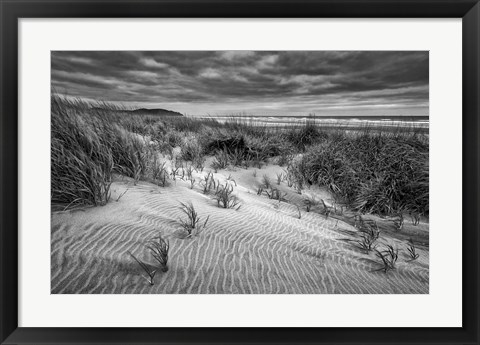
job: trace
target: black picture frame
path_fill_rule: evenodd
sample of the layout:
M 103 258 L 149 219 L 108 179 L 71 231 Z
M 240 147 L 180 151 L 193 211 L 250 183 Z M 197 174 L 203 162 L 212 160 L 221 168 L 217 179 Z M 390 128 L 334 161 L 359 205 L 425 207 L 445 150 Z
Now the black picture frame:
M 0 343 L 5 344 L 127 344 L 155 343 L 162 344 L 231 344 L 277 343 L 288 344 L 338 344 L 342 343 L 363 344 L 414 344 L 479 344 L 479 219 L 477 213 L 479 209 L 478 177 L 479 173 L 479 120 L 480 8 L 478 0 L 298 0 L 262 0 L 258 1 L 218 0 L 147 0 L 77 1 L 36 0 L 24 1 L 0 0 L 1 20 L 1 115 L 0 119 L 1 143 L 0 243 L 1 247 L 0 264 Z M 451 17 L 462 18 L 463 70 L 463 147 L 462 151 L 463 165 L 463 229 L 463 327 L 455 328 L 228 328 L 28 328 L 18 327 L 18 284 L 17 280 L 18 248 L 18 135 L 18 19 L 23 18 L 54 18 L 58 17 L 68 18 L 159 17 L 248 17 L 252 18 L 361 17 L 411 18 Z

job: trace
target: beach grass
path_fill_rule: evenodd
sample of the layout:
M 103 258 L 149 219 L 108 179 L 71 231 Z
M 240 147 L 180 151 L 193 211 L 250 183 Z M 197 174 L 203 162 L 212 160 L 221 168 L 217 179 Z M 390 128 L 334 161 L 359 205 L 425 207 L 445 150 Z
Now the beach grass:
M 198 171 L 203 171 L 207 156 L 214 156 L 211 166 L 214 171 L 235 167 L 253 167 L 260 169 L 265 165 L 276 161 L 286 165 L 284 176 L 277 176 L 277 185 L 284 180 L 299 193 L 313 185 L 327 188 L 350 208 L 361 213 L 386 214 L 409 213 L 416 224 L 421 215 L 429 216 L 429 151 L 428 134 L 412 129 L 401 128 L 384 131 L 370 127 L 351 129 L 328 128 L 320 126 L 313 120 L 307 120 L 302 125 L 272 127 L 241 118 L 232 118 L 224 123 L 211 119 L 187 117 L 157 117 L 149 115 L 125 115 L 120 108 L 104 104 L 91 105 L 83 102 L 52 96 L 52 144 L 51 169 L 52 203 L 66 208 L 78 205 L 105 205 L 110 199 L 110 186 L 114 173 L 133 178 L 135 183 L 141 180 L 152 180 L 162 186 L 167 186 L 169 176 L 165 164 L 159 161 L 159 155 L 174 157 L 176 149 L 181 153 L 174 162 L 188 162 Z M 205 194 L 210 189 L 206 181 L 202 181 Z M 269 178 L 262 183 L 270 185 Z M 171 172 L 173 180 L 177 173 Z

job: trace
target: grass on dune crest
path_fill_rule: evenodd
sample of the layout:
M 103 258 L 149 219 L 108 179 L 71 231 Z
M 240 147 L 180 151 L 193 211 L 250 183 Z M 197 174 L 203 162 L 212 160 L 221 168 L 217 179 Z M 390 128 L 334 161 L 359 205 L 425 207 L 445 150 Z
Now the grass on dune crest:
M 338 196 L 342 198 L 355 210 L 365 213 L 388 214 L 403 212 L 409 212 L 419 214 L 428 214 L 429 208 L 429 186 L 428 143 L 425 139 L 414 136 L 362 133 L 360 134 L 340 135 L 336 134 L 328 137 L 323 141 L 308 148 L 301 158 L 295 161 L 289 166 L 289 170 L 296 178 L 304 183 L 326 186 Z
M 141 180 L 150 180 L 162 186 L 168 186 L 167 179 L 170 173 L 158 158 L 160 154 L 173 158 L 180 147 L 180 155 L 175 157 L 176 162 L 189 161 L 198 170 L 203 171 L 206 155 L 216 156 L 212 164 L 215 171 L 230 167 L 261 169 L 266 162 L 273 162 L 287 167 L 283 178 L 289 186 L 299 191 L 313 184 L 328 187 L 342 203 L 361 213 L 394 214 L 409 212 L 414 216 L 429 214 L 429 154 L 428 135 L 414 128 L 391 128 L 387 131 L 376 128 L 345 129 L 323 128 L 316 124 L 314 117 L 296 126 L 270 127 L 250 119 L 233 117 L 224 123 L 212 119 L 197 119 L 190 117 L 161 117 L 127 114 L 120 108 L 104 103 L 93 104 L 52 96 L 51 149 L 52 204 L 60 204 L 67 207 L 77 205 L 102 205 L 108 202 L 113 172 Z
M 68 206 L 79 205 L 105 205 L 109 200 L 112 175 L 115 171 L 138 180 L 146 174 L 151 153 L 142 140 L 118 124 L 114 116 L 106 112 L 93 113 L 85 110 L 85 105 L 80 102 L 70 101 L 53 97 L 51 104 L 51 200 L 53 204 L 63 204 Z

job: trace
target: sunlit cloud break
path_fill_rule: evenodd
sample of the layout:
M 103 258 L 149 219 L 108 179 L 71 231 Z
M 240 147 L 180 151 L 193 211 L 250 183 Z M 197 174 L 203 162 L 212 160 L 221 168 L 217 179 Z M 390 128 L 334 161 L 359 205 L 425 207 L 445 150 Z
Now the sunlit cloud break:
M 429 55 L 427 51 L 55 51 L 51 53 L 52 76 L 52 87 L 56 93 L 81 98 L 123 104 L 130 107 L 164 108 L 190 115 L 227 115 L 238 114 L 261 115 L 359 115 L 386 115 L 429 116 Z

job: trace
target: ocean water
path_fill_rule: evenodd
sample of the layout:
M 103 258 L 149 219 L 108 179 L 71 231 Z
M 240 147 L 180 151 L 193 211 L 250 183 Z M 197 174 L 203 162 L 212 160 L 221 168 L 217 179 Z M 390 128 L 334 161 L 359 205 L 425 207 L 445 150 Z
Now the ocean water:
M 287 126 L 299 126 L 307 122 L 313 122 L 320 126 L 338 128 L 392 128 L 415 128 L 426 130 L 429 128 L 429 116 L 359 116 L 355 117 L 351 116 L 325 116 L 309 117 L 287 116 L 205 116 L 204 119 L 214 119 L 222 123 L 230 121 L 260 126 L 276 126 L 280 127 Z

